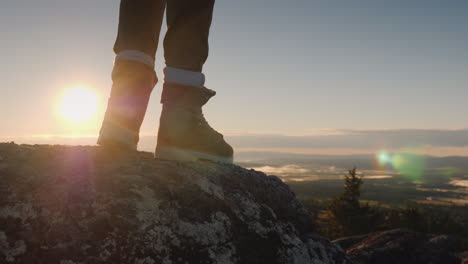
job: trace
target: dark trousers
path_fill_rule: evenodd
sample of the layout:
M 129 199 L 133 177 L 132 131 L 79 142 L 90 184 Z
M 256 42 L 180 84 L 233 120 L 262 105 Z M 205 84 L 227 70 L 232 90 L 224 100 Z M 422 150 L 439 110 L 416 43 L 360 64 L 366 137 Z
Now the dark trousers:
M 192 71 L 201 72 L 204 64 L 208 56 L 208 39 L 212 18 L 214 4 L 215 0 L 121 0 L 119 20 L 118 35 L 114 47 L 115 54 L 125 50 L 137 50 L 146 53 L 154 58 L 158 45 L 158 41 L 164 13 L 167 3 L 167 10 L 166 14 L 168 30 L 164 39 L 164 54 L 166 65 L 172 67 Z

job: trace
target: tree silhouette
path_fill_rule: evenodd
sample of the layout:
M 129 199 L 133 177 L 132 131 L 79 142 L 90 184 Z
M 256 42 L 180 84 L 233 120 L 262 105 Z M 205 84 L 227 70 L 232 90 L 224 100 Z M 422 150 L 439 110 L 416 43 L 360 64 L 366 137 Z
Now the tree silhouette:
M 358 176 L 355 168 L 349 170 L 344 180 L 344 189 L 341 195 L 337 197 L 334 197 L 329 207 L 330 219 L 330 224 L 334 226 L 334 232 L 337 235 L 349 235 L 360 234 L 368 232 L 370 228 L 374 226 L 377 219 L 377 213 L 367 204 L 361 205 L 360 200 L 361 192 L 361 188 L 364 182 L 362 176 Z

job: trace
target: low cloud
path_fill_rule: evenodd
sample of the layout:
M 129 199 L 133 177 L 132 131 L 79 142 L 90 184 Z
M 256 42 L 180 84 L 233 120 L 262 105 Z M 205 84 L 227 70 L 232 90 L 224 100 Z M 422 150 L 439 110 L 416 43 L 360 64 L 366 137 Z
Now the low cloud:
M 297 165 L 291 164 L 290 165 L 286 165 L 278 167 L 270 166 L 264 166 L 252 168 L 255 170 L 261 171 L 267 174 L 273 174 L 282 176 L 283 175 L 295 175 L 299 174 L 302 175 L 302 174 L 310 172 L 310 170 Z
M 468 129 L 454 130 L 432 130 L 406 129 L 404 130 L 337 130 L 333 133 L 325 135 L 295 136 L 269 135 L 245 135 L 227 136 L 228 141 L 238 148 L 316 148 L 320 149 L 333 148 L 361 149 L 390 148 L 396 149 L 426 146 L 439 147 L 468 147 Z

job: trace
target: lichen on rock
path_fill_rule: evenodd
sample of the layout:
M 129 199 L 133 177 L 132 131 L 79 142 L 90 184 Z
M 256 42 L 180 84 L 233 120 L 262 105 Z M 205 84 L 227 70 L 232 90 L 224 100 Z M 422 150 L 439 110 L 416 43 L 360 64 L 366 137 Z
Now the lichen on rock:
M 233 165 L 222 165 L 210 162 L 182 162 L 154 160 L 150 153 L 138 152 L 126 155 L 107 153 L 98 147 L 0 144 L 0 263 L 139 263 L 143 264 L 202 263 L 351 263 L 341 248 L 316 234 L 310 217 L 293 193 L 279 178 Z

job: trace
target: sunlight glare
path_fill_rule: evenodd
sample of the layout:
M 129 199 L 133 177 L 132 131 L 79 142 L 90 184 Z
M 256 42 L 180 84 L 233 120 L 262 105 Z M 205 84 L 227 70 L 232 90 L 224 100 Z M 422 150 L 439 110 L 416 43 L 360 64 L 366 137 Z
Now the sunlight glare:
M 76 121 L 89 120 L 96 114 L 98 106 L 98 97 L 96 92 L 84 87 L 76 87 L 65 91 L 61 103 L 61 115 L 68 120 L 72 121 Z

